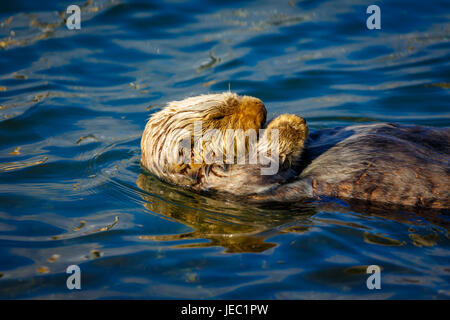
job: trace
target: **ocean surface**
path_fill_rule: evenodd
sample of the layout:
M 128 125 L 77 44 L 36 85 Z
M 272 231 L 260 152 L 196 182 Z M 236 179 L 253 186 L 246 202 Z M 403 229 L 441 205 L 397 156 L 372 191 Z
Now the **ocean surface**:
M 269 117 L 292 112 L 306 118 L 311 131 L 338 126 L 384 121 L 450 128 L 450 1 L 441 1 L 215 1 L 171 2 L 120 1 L 12 1 L 0 0 L 0 299 L 117 299 L 122 298 L 173 299 L 450 299 L 450 218 L 448 213 L 414 212 L 351 206 L 341 200 L 329 199 L 294 207 L 279 206 L 259 207 L 197 194 L 158 181 L 140 167 L 140 137 L 148 117 L 170 101 L 204 93 L 230 91 L 259 97 L 265 102 Z M 81 6 L 81 30 L 68 30 L 63 19 L 67 7 L 73 4 Z M 381 8 L 381 30 L 368 30 L 366 8 L 373 3 Z M 81 290 L 69 290 L 66 285 L 68 265 L 79 265 L 81 272 Z M 381 267 L 381 289 L 369 290 L 366 286 L 368 265 Z

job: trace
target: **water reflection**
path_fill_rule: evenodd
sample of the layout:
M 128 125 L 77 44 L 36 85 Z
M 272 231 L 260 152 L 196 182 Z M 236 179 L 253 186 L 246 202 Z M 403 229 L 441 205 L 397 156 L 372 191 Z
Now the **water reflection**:
M 153 235 L 143 236 L 139 238 L 160 241 L 166 241 L 196 239 L 206 239 L 210 242 L 201 242 L 179 245 L 177 247 L 201 247 L 220 246 L 225 248 L 227 253 L 248 252 L 262 252 L 275 246 L 277 244 L 265 240 L 279 233 L 288 232 L 306 232 L 311 224 L 309 218 L 315 213 L 314 209 L 308 207 L 291 209 L 268 210 L 218 198 L 197 194 L 168 185 L 147 174 L 140 174 L 137 180 L 138 187 L 146 191 L 148 195 L 141 195 L 146 202 L 145 206 L 148 210 L 162 215 L 173 221 L 179 222 L 192 228 L 191 232 L 173 235 Z
M 407 244 L 404 240 L 399 240 L 379 233 L 370 226 L 369 222 L 375 218 L 383 221 L 400 223 L 409 226 L 408 235 L 411 243 L 416 246 L 434 246 L 441 236 L 448 237 L 449 223 L 445 216 L 440 211 L 420 210 L 365 203 L 354 201 L 330 201 L 304 202 L 291 205 L 271 203 L 256 206 L 237 201 L 232 201 L 221 195 L 203 195 L 194 193 L 178 187 L 167 185 L 151 175 L 146 173 L 141 173 L 137 180 L 137 186 L 147 192 L 140 194 L 145 201 L 145 207 L 153 213 L 159 214 L 169 219 L 191 227 L 193 231 L 179 234 L 161 235 L 141 235 L 140 239 L 157 241 L 200 240 L 196 242 L 185 244 L 177 244 L 176 247 L 185 248 L 219 246 L 225 248 L 227 253 L 250 252 L 262 252 L 277 245 L 267 239 L 282 233 L 306 233 L 313 227 L 327 225 L 356 230 L 364 242 L 375 245 L 386 246 L 403 246 Z M 332 219 L 323 218 L 318 213 L 332 213 L 338 218 Z M 349 221 L 349 215 L 354 217 L 353 221 Z M 202 242 L 205 238 L 209 242 Z

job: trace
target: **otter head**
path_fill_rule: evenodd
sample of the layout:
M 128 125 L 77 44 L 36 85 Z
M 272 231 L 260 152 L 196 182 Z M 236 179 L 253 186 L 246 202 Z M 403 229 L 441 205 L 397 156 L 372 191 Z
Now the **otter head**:
M 226 157 L 227 146 L 233 144 L 233 149 L 237 154 L 248 151 L 250 141 L 248 136 L 244 136 L 248 130 L 258 131 L 264 124 L 266 120 L 266 110 L 262 101 L 256 98 L 247 96 L 239 96 L 233 93 L 224 93 L 197 96 L 178 101 L 171 102 L 164 108 L 150 118 L 145 128 L 141 142 L 141 164 L 162 179 L 179 185 L 190 186 L 197 184 L 206 173 L 206 169 L 210 163 L 204 158 L 205 151 L 210 158 Z M 238 145 L 231 142 L 243 137 L 246 143 Z M 230 136 L 226 131 L 230 129 L 234 130 L 234 134 Z

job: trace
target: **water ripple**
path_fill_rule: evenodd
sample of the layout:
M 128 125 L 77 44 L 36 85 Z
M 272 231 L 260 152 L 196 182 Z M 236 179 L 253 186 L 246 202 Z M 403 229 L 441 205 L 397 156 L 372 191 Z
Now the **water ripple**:
M 0 9 L 0 206 L 0 298 L 81 298 L 65 287 L 67 265 L 78 264 L 83 272 L 83 298 L 174 298 L 345 299 L 449 298 L 449 219 L 447 213 L 401 211 L 333 200 L 274 206 L 252 206 L 211 195 L 194 193 L 163 183 L 140 168 L 140 136 L 148 117 L 169 101 L 204 93 L 231 90 L 263 99 L 271 118 L 284 112 L 304 116 L 312 130 L 366 122 L 391 121 L 445 127 L 450 125 L 449 92 L 450 30 L 448 1 L 413 2 L 390 1 L 381 3 L 383 28 L 375 32 L 366 29 L 366 1 L 252 1 L 241 3 L 198 1 L 191 3 L 148 3 L 135 1 L 91 0 L 82 3 L 82 30 L 67 30 L 63 14 L 69 2 L 11 2 Z M 365 290 L 366 266 L 374 264 L 382 266 L 384 288 L 380 294 Z

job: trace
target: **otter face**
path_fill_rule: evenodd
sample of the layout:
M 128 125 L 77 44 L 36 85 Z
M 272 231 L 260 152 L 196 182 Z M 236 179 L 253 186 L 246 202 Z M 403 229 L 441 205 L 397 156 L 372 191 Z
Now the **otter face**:
M 264 105 L 259 99 L 247 96 L 241 96 L 231 93 L 203 95 L 169 103 L 166 107 L 152 116 L 145 127 L 141 142 L 141 149 L 142 153 L 141 160 L 142 165 L 161 178 L 172 183 L 189 186 L 196 184 L 205 172 L 205 164 L 203 160 L 198 161 L 196 154 L 200 149 L 208 149 L 209 154 L 218 155 L 224 155 L 224 147 L 228 142 L 217 143 L 217 136 L 225 137 L 228 129 L 237 130 L 237 135 L 244 135 L 248 129 L 257 131 L 263 126 L 266 120 L 266 110 Z M 200 141 L 196 134 L 203 136 L 206 132 L 220 133 L 210 135 L 210 141 Z M 247 149 L 249 144 L 245 143 L 243 148 Z M 248 141 L 248 137 L 244 136 L 244 141 Z M 233 140 L 240 137 L 232 136 Z M 187 155 L 185 150 L 189 150 Z

